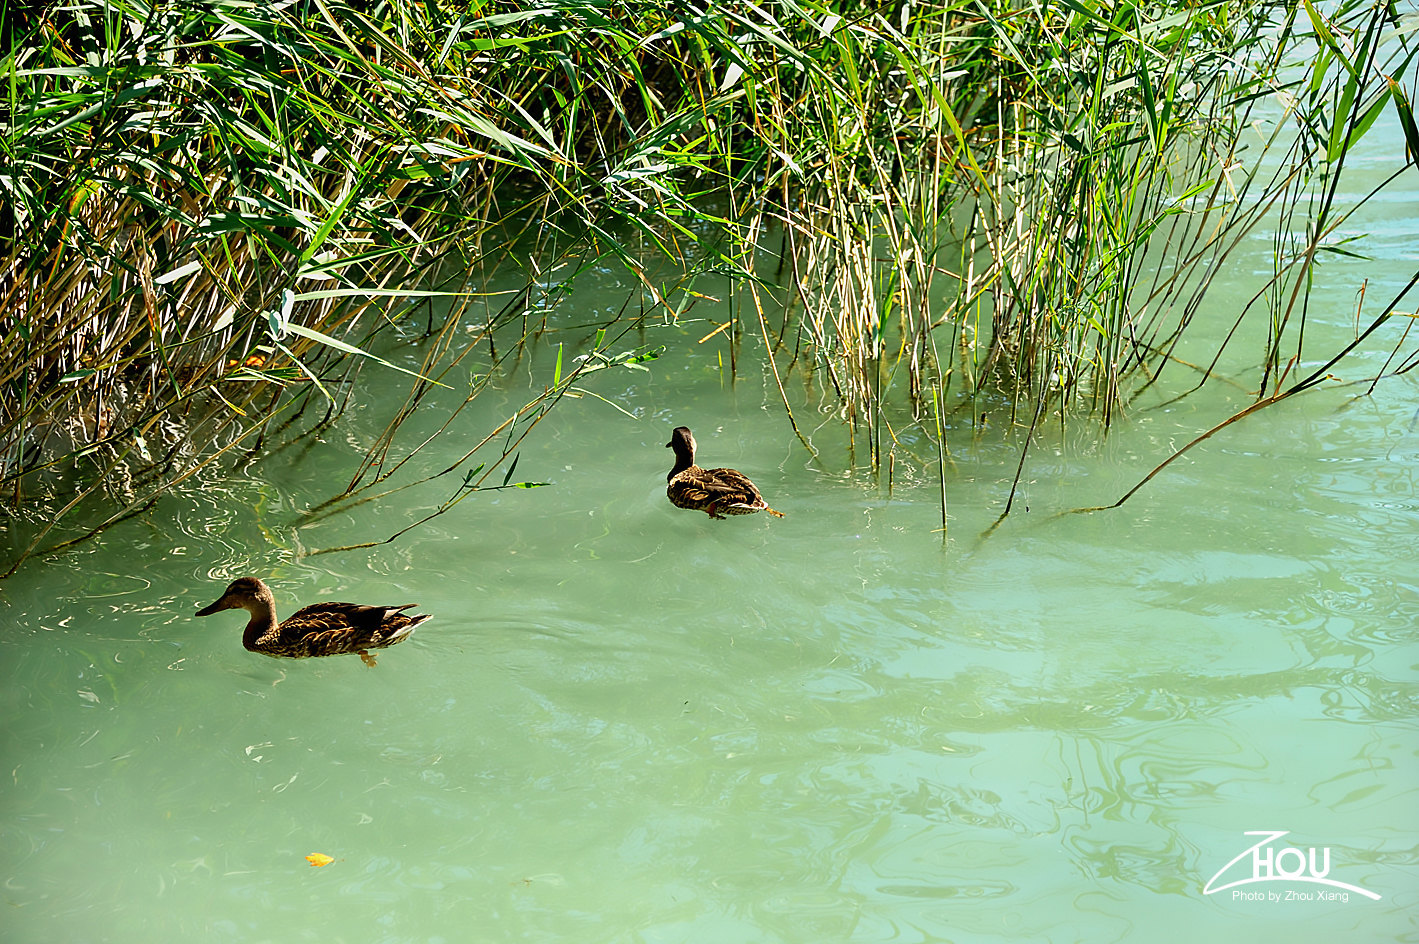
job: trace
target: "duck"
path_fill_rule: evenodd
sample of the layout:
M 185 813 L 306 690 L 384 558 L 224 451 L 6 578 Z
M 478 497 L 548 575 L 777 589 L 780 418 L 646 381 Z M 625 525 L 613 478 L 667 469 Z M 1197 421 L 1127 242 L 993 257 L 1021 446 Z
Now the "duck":
M 243 577 L 233 581 L 216 601 L 198 610 L 195 615 L 202 618 L 226 609 L 244 609 L 251 615 L 242 638 L 246 650 L 275 657 L 298 658 L 357 653 L 368 667 L 376 666 L 376 661 L 370 650 L 388 647 L 404 640 L 418 626 L 430 618 L 431 614 L 406 615 L 402 612 L 418 605 L 370 606 L 339 602 L 318 603 L 301 608 L 284 621 L 277 621 L 273 592 L 257 577 Z
M 696 443 L 689 427 L 680 426 L 673 430 L 671 440 L 665 445 L 674 451 L 675 461 L 667 477 L 667 496 L 672 504 L 680 508 L 705 511 L 711 518 L 724 519 L 726 515 L 742 515 L 765 511 L 776 517 L 783 517 L 782 513 L 769 507 L 752 481 L 741 472 L 728 468 L 704 469 L 695 464 Z

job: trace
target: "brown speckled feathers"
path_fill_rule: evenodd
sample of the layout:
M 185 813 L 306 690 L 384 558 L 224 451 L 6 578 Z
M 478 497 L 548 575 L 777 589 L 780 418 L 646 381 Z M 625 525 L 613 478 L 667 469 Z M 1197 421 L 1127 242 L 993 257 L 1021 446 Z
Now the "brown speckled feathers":
M 319 603 L 302 608 L 284 621 L 277 622 L 272 591 L 258 578 L 246 577 L 235 580 L 218 600 L 197 612 L 196 616 L 206 616 L 225 609 L 244 608 L 252 615 L 243 635 L 243 645 L 249 650 L 276 657 L 299 658 L 358 653 L 367 664 L 373 666 L 376 660 L 367 651 L 386 647 L 402 641 L 415 627 L 430 618 L 429 614 L 407 616 L 402 613 L 416 604 L 393 606 L 370 606 L 339 602 Z
M 667 477 L 667 495 L 672 504 L 681 508 L 704 511 L 713 518 L 723 518 L 727 515 L 740 515 L 766 511 L 777 517 L 784 517 L 781 513 L 769 507 L 753 482 L 739 471 L 727 468 L 704 469 L 694 464 L 696 444 L 690 429 L 682 426 L 673 431 L 671 441 L 665 445 L 675 451 L 675 463 Z

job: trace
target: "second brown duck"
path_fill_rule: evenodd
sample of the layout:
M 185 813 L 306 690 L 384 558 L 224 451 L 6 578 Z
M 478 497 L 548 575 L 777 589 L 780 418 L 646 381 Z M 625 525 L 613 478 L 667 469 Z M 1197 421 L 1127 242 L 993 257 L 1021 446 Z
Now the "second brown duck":
M 675 462 L 668 476 L 667 495 L 672 504 L 680 508 L 705 511 L 711 518 L 722 519 L 728 515 L 740 515 L 766 511 L 775 517 L 783 517 L 782 513 L 769 507 L 752 481 L 738 470 L 726 468 L 704 469 L 695 464 L 696 443 L 689 428 L 682 426 L 674 429 L 671 440 L 665 446 L 674 450 Z

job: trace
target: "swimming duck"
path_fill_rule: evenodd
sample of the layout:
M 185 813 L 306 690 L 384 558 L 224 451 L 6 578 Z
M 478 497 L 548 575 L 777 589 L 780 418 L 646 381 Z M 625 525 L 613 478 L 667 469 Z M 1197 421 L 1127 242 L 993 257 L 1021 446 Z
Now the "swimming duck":
M 387 647 L 403 640 L 420 624 L 430 618 L 430 614 L 407 616 L 401 612 L 417 605 L 369 606 L 338 602 L 319 603 L 301 608 L 286 620 L 278 623 L 273 596 L 269 588 L 257 577 L 244 577 L 233 581 L 219 599 L 196 612 L 195 616 L 204 617 L 226 609 L 244 609 L 251 615 L 243 636 L 244 648 L 275 657 L 304 658 L 357 652 L 366 665 L 374 666 L 377 662 L 368 650 Z
M 768 507 L 755 485 L 739 471 L 727 468 L 703 469 L 695 465 L 696 443 L 688 427 L 675 428 L 666 447 L 674 450 L 675 462 L 668 476 L 667 494 L 672 504 L 681 508 L 705 511 L 711 518 L 722 519 L 727 515 L 739 515 L 765 511 L 777 517 L 783 517 L 782 513 Z

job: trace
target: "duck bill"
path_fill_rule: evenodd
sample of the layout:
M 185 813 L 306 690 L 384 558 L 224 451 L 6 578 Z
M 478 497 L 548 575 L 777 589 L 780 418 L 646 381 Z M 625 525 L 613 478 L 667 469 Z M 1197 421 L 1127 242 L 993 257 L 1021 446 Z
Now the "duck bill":
M 225 596 L 204 607 L 195 612 L 195 616 L 200 617 L 204 617 L 223 610 L 233 608 L 234 604 L 230 603 Z

